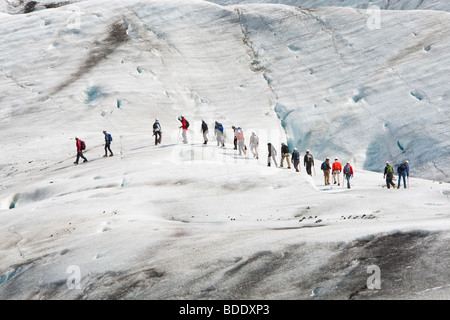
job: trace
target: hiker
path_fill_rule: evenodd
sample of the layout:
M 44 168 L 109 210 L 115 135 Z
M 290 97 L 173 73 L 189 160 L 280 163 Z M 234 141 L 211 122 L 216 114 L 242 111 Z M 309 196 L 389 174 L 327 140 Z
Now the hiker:
M 237 139 L 238 129 L 234 126 L 232 126 L 233 131 L 234 135 L 234 141 L 233 139 L 234 145 L 234 150 L 237 150 Z
M 384 177 L 386 180 L 386 184 L 388 189 L 390 189 L 391 185 L 395 190 L 396 187 L 394 181 L 393 183 L 394 176 L 394 172 L 392 166 L 390 166 L 389 162 L 386 162 L 386 164 L 384 172 Z
M 300 159 L 300 155 L 296 147 L 295 149 L 294 147 L 292 155 L 292 160 L 294 167 L 296 171 L 296 172 L 300 172 L 299 167 Z
M 340 174 L 342 171 L 342 166 L 338 158 L 335 158 L 335 160 L 332 165 L 332 169 L 333 183 L 335 184 L 337 183 L 339 187 L 340 185 Z
M 258 159 L 258 155 L 259 139 L 256 135 L 255 132 L 252 132 L 252 134 L 250 138 L 250 141 L 249 146 L 254 158 Z
M 238 132 L 239 135 L 239 132 L 242 133 L 242 137 L 243 149 L 244 155 L 246 155 L 247 147 L 245 144 L 244 139 L 244 133 L 242 128 L 240 127 L 237 128 Z
M 78 164 L 79 160 L 80 157 L 84 159 L 83 163 L 88 161 L 84 155 L 83 156 L 83 151 L 85 148 L 85 143 L 81 140 L 76 137 L 75 140 L 76 140 L 77 154 L 76 160 L 74 163 L 74 164 Z
M 311 167 L 314 166 L 314 159 L 312 155 L 309 150 L 306 150 L 306 153 L 304 157 L 304 165 L 306 168 L 307 174 L 311 176 L 312 176 Z
M 271 164 L 271 157 L 273 161 L 274 162 L 276 167 L 278 167 L 278 165 L 276 161 L 276 157 L 277 153 L 275 147 L 270 143 L 268 143 L 268 165 L 270 168 Z
M 242 152 L 245 156 L 246 154 L 246 149 L 244 140 L 244 136 L 242 130 L 238 130 L 238 132 L 236 136 L 237 142 L 239 149 L 239 155 L 242 155 Z
M 325 161 L 323 162 L 321 166 L 321 170 L 323 171 L 324 175 L 324 179 L 325 185 L 330 185 L 330 171 L 331 173 L 330 159 L 327 157 Z
M 183 143 L 186 144 L 188 143 L 187 136 L 187 131 L 189 126 L 189 122 L 185 119 L 185 117 L 181 115 L 178 119 L 181 123 L 180 129 L 182 129 L 182 133 Z
M 224 135 L 223 128 L 222 124 L 217 121 L 215 121 L 215 133 L 217 142 L 217 146 L 219 146 L 221 144 L 222 147 L 225 147 L 224 142 Z
M 405 190 L 407 188 L 406 177 L 410 178 L 409 177 L 409 163 L 410 162 L 406 161 L 402 163 L 397 167 L 397 171 L 399 176 L 398 180 L 398 184 L 397 188 L 400 189 L 400 186 L 402 178 L 403 178 L 404 186 Z
M 203 135 L 204 143 L 202 143 L 206 145 L 208 141 L 208 126 L 205 121 L 205 120 L 202 119 L 202 124 L 201 128 Z
M 354 173 L 353 169 L 350 164 L 351 163 L 347 162 L 343 169 L 343 174 L 345 177 L 347 181 L 347 188 L 350 189 L 350 178 L 352 178 Z
M 284 159 L 288 160 L 287 161 L 288 169 L 292 168 L 291 167 L 290 156 L 290 151 L 288 146 L 284 143 L 282 143 L 281 146 L 281 162 L 280 166 L 281 168 L 283 167 Z
M 155 119 L 155 121 L 153 125 L 153 134 L 155 137 L 155 145 L 161 144 L 162 134 L 161 126 L 158 119 Z
M 110 134 L 105 131 L 103 131 L 103 133 L 105 137 L 105 148 L 104 146 L 105 153 L 104 157 L 107 157 L 107 153 L 109 150 L 111 158 L 113 156 L 113 152 L 111 150 L 110 145 L 112 141 L 112 137 L 111 134 Z

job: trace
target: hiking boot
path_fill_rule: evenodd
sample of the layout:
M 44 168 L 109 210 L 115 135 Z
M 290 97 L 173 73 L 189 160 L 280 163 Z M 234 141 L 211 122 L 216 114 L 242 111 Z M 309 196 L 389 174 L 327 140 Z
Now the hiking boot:
M 103 157 L 107 157 L 106 153 Z
M 83 163 L 87 162 L 89 160 L 84 160 Z
M 110 156 L 111 157 L 114 155 L 111 153 Z

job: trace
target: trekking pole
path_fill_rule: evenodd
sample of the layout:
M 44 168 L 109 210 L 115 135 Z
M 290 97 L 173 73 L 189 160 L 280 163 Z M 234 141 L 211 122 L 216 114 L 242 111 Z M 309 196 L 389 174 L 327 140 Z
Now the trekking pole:
M 314 176 L 316 176 L 315 166 L 313 165 Z
M 180 126 L 177 138 L 178 141 L 180 138 L 181 127 Z
M 409 179 L 409 175 L 407 178 L 407 187 L 410 188 Z

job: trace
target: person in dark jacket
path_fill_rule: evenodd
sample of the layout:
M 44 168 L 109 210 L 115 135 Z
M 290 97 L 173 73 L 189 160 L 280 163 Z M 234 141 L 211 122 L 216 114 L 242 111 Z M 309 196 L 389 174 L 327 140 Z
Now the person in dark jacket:
M 313 165 L 314 167 L 314 159 L 312 155 L 309 150 L 306 150 L 306 153 L 304 157 L 304 165 L 306 168 L 307 174 L 311 176 L 312 176 L 312 174 L 311 169 Z
M 155 137 L 155 145 L 161 144 L 162 136 L 162 129 L 160 123 L 158 119 L 155 119 L 155 121 L 153 125 L 153 134 Z
M 299 167 L 300 159 L 300 155 L 296 147 L 295 149 L 294 147 L 292 155 L 292 160 L 294 167 L 296 171 L 296 172 L 300 172 Z
M 234 141 L 233 139 L 234 145 L 234 150 L 237 150 L 238 141 L 237 137 L 238 133 L 238 129 L 234 126 L 232 126 L 232 128 L 234 136 Z
M 204 144 L 206 145 L 208 141 L 208 126 L 206 122 L 202 118 L 202 124 L 201 128 L 203 136 L 204 141 L 203 145 Z
M 398 166 L 397 171 L 399 176 L 398 180 L 398 184 L 397 188 L 400 189 L 400 186 L 402 178 L 403 178 L 404 186 L 405 190 L 407 188 L 406 177 L 410 178 L 409 177 L 409 163 L 410 162 L 406 161 L 404 162 Z
M 83 163 L 88 161 L 84 155 L 83 154 L 82 141 L 76 137 L 75 140 L 76 138 L 77 155 L 76 162 L 75 160 L 74 164 L 78 164 L 79 160 L 80 157 L 84 159 Z
M 104 157 L 107 157 L 107 153 L 108 151 L 110 152 L 110 156 L 113 156 L 113 152 L 111 150 L 110 146 L 112 141 L 112 137 L 111 134 L 110 134 L 105 131 L 103 131 L 103 133 L 105 137 L 105 148 L 104 146 L 105 153 Z
M 392 166 L 390 166 L 389 162 L 386 162 L 386 164 L 384 172 L 384 177 L 386 180 L 386 184 L 388 189 L 390 189 L 391 185 L 395 190 L 396 187 L 394 181 L 393 183 L 394 176 L 394 172 Z

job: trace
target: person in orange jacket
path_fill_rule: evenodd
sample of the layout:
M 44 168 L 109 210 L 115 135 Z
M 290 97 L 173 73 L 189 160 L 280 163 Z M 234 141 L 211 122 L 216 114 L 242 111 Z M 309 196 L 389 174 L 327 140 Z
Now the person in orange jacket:
M 333 183 L 335 184 L 337 183 L 339 187 L 340 185 L 340 174 L 342 171 L 342 166 L 340 162 L 339 163 L 338 158 L 335 158 L 335 160 L 332 165 L 332 169 Z
M 242 154 L 246 155 L 245 141 L 244 136 L 242 130 L 238 130 L 238 132 L 236 136 L 238 146 L 239 150 L 239 155 L 243 155 Z

